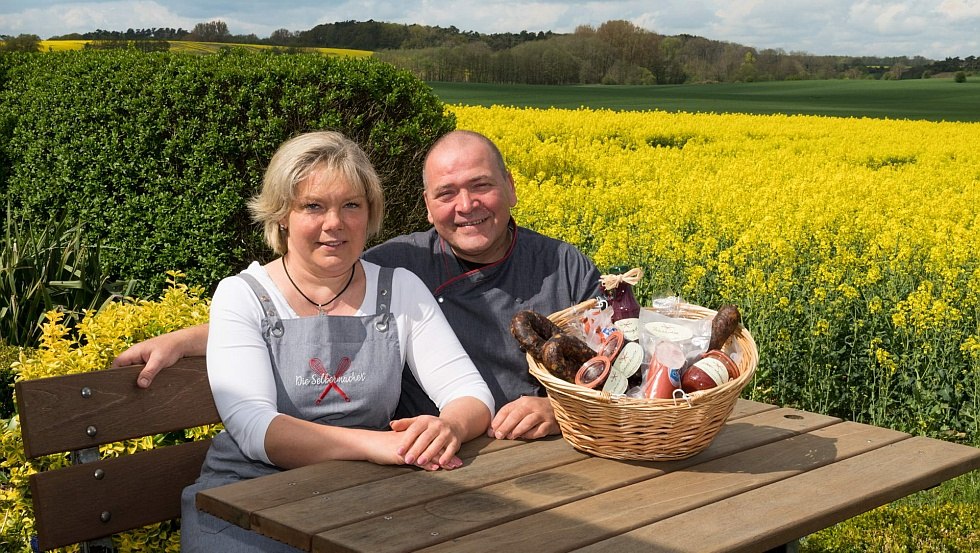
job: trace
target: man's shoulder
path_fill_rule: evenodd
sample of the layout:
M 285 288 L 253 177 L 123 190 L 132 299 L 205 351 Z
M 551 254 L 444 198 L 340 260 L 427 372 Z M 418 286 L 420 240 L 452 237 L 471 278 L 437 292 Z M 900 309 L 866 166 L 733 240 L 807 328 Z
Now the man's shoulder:
M 391 265 L 392 256 L 398 259 L 418 255 L 420 250 L 431 251 L 434 244 L 436 234 L 432 228 L 428 231 L 418 232 L 396 236 L 365 251 L 363 255 L 364 259 L 382 265 Z
M 414 270 L 421 262 L 423 264 L 432 259 L 432 254 L 436 235 L 434 229 L 423 232 L 414 232 L 410 234 L 402 234 L 369 249 L 362 256 L 366 261 L 387 267 L 403 267 Z
M 577 259 L 583 260 L 591 264 L 591 260 L 574 245 L 565 241 L 542 234 L 528 228 L 519 226 L 518 231 L 521 235 L 521 241 L 528 246 L 528 250 L 535 255 L 550 254 Z

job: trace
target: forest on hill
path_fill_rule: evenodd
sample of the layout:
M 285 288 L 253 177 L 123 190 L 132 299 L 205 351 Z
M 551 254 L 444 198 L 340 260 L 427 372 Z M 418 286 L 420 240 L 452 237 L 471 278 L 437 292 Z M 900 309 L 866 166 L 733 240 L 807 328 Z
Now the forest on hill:
M 370 20 L 322 24 L 305 31 L 275 30 L 267 39 L 251 35 L 232 35 L 224 21 L 199 22 L 192 30 L 165 28 L 135 29 L 70 34 L 50 39 L 93 40 L 92 47 L 112 47 L 121 43 L 147 50 L 166 50 L 170 41 L 194 41 L 236 44 L 261 44 L 280 47 L 286 52 L 312 47 L 323 47 L 373 51 L 380 58 L 406 70 L 427 81 L 496 83 L 503 84 L 669 84 L 830 79 L 919 79 L 961 71 L 970 74 L 980 71 L 980 61 L 975 55 L 934 60 L 921 57 L 830 56 L 755 47 L 690 35 L 662 35 L 623 20 L 611 20 L 595 27 L 582 24 L 571 33 L 533 32 L 483 34 L 450 27 L 389 23 Z

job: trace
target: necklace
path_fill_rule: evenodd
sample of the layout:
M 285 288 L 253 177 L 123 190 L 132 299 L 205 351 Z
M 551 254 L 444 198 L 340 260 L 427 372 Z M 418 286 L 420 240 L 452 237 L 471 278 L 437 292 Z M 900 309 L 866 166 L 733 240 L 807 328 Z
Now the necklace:
M 342 290 L 325 303 L 318 303 L 314 301 L 304 293 L 292 279 L 288 271 L 285 260 L 285 256 L 282 256 L 282 262 L 283 268 L 288 280 L 294 287 L 299 294 L 310 303 L 317 307 L 320 315 L 324 315 L 324 308 L 339 298 L 349 287 L 353 281 L 356 265 L 351 267 L 351 273 L 349 278 Z

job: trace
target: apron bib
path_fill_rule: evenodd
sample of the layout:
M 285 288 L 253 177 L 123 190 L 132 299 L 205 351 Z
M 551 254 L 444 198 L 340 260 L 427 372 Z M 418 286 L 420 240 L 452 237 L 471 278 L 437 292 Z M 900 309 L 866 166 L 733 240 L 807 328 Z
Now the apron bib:
M 247 281 L 263 308 L 262 334 L 267 345 L 276 382 L 278 412 L 301 419 L 341 427 L 386 429 L 392 419 L 400 394 L 402 365 L 395 317 L 390 312 L 393 269 L 382 267 L 378 278 L 376 314 L 363 316 L 319 316 L 282 319 L 264 287 L 251 275 L 244 273 L 237 275 Z M 201 476 L 209 481 L 207 487 L 224 484 L 207 477 L 222 475 L 218 480 L 251 478 L 279 471 L 277 467 L 246 458 L 226 430 L 215 437 L 206 459 Z

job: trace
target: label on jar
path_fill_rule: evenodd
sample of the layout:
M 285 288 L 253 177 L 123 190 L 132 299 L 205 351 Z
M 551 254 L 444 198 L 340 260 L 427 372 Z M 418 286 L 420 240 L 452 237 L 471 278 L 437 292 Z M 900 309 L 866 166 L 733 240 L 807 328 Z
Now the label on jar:
M 602 390 L 614 395 L 625 393 L 628 385 L 628 378 L 637 372 L 642 364 L 643 356 L 643 349 L 637 342 L 627 342 L 623 347 L 613 364 Z
M 610 372 L 601 390 L 607 392 L 613 395 L 617 395 L 624 394 L 628 386 L 628 378 L 616 371 L 610 371 Z
M 693 365 L 699 368 L 710 378 L 719 385 L 729 381 L 729 376 L 728 369 L 722 361 L 711 357 L 704 357 Z
M 645 324 L 645 330 L 654 336 L 675 342 L 680 342 L 690 340 L 693 336 L 693 332 L 688 327 L 673 323 L 656 321 Z
M 614 324 L 623 334 L 625 339 L 634 342 L 639 340 L 639 333 L 640 323 L 639 318 L 625 318 L 617 320 Z

